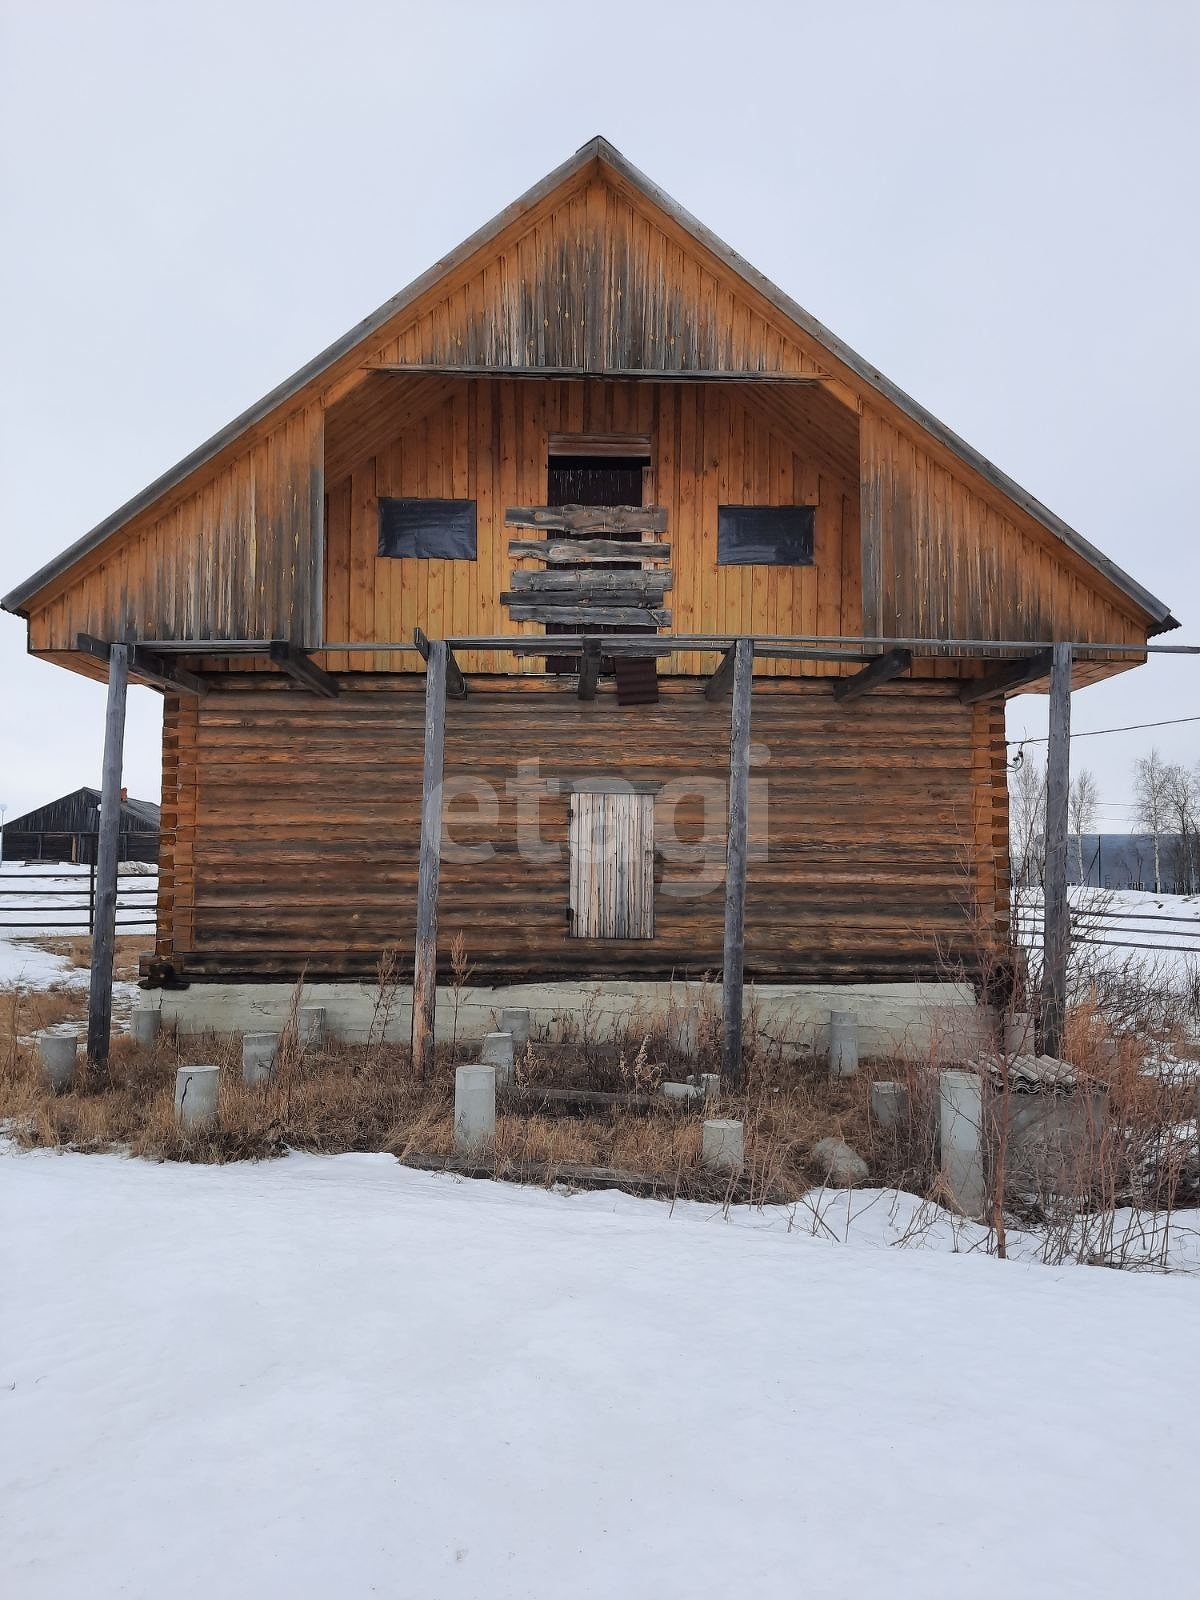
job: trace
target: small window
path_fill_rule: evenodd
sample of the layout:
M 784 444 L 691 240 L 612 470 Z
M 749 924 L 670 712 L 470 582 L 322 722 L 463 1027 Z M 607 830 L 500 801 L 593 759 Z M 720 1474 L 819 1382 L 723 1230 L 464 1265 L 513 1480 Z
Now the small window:
M 477 556 L 477 503 L 473 500 L 381 497 L 379 501 L 379 538 L 378 553 L 381 557 L 453 560 L 475 560 Z
M 572 793 L 569 829 L 571 936 L 592 939 L 652 939 L 654 932 L 654 795 L 649 793 Z
M 795 566 L 812 564 L 814 557 L 814 506 L 799 505 L 795 506 L 718 506 L 718 565 L 774 565 Z

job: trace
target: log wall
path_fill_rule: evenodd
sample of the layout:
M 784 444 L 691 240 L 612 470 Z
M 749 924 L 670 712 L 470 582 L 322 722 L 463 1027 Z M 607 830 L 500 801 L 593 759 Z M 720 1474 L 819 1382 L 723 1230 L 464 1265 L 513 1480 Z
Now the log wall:
M 551 683 L 476 679 L 469 700 L 449 702 L 446 728 L 447 830 L 457 850 L 483 848 L 484 860 L 443 859 L 439 924 L 443 966 L 456 932 L 462 932 L 477 979 L 697 975 L 721 965 L 729 703 L 707 703 L 694 684 L 665 682 L 659 705 L 620 708 L 606 688 L 589 704 Z M 829 682 L 756 680 L 753 704 L 751 843 L 747 906 L 746 977 L 782 981 L 903 979 L 943 975 L 956 960 L 974 963 L 980 940 L 1000 940 L 1008 923 L 1007 809 L 1001 709 L 963 706 L 941 683 L 895 684 L 848 706 L 835 704 Z M 341 699 L 332 702 L 247 679 L 199 703 L 170 700 L 165 759 L 159 948 L 197 978 L 367 976 L 386 945 L 412 950 L 420 815 L 423 696 L 420 678 L 347 679 Z M 657 793 L 654 937 L 643 943 L 568 938 L 568 783 L 617 776 L 644 787 L 695 780 L 716 786 L 716 796 Z M 518 848 L 519 809 L 537 793 L 545 860 L 531 862 Z M 668 859 L 672 824 L 678 840 L 709 862 Z

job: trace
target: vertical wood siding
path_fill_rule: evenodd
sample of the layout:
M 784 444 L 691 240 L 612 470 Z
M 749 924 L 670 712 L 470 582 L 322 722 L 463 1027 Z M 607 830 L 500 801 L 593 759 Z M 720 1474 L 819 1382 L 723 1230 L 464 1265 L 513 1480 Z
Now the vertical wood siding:
M 323 412 L 315 405 L 281 419 L 194 491 L 138 520 L 39 597 L 30 614 L 30 645 L 34 650 L 70 650 L 82 631 L 106 639 L 202 638 L 290 638 L 301 644 L 318 643 L 321 636 L 323 457 Z
M 541 634 L 537 625 L 513 623 L 499 600 L 515 568 L 536 568 L 536 562 L 509 559 L 505 512 L 509 506 L 545 504 L 550 433 L 625 434 L 651 438 L 651 463 L 643 499 L 666 508 L 674 585 L 667 597 L 675 632 L 859 633 L 861 599 L 856 484 L 843 440 L 837 451 L 810 431 L 806 415 L 784 396 L 761 397 L 720 385 L 472 380 L 459 382 L 371 457 L 329 485 L 325 611 L 329 641 L 405 641 L 418 624 L 431 636 Z M 478 558 L 474 563 L 378 557 L 378 495 L 473 498 L 478 507 Z M 721 504 L 794 504 L 816 505 L 814 565 L 801 567 L 720 567 L 717 563 L 717 507 Z M 410 663 L 398 655 L 332 652 L 332 670 L 401 670 Z M 474 653 L 465 659 L 466 670 L 511 670 L 512 659 Z M 762 671 L 786 675 L 803 670 L 795 663 L 763 663 Z M 674 671 L 700 671 L 698 657 L 678 659 Z
M 621 708 L 605 688 L 593 703 L 543 683 L 476 679 L 470 699 L 447 706 L 445 835 L 456 847 L 441 869 L 440 934 L 443 956 L 460 930 L 481 979 L 542 976 L 660 976 L 720 968 L 729 706 L 706 702 L 693 683 L 666 681 L 658 705 Z M 828 683 L 756 680 L 753 707 L 751 851 L 747 897 L 747 975 L 764 979 L 880 979 L 938 975 L 959 960 L 973 966 L 980 943 L 1001 938 L 1007 923 L 1007 810 L 1001 710 L 966 707 L 941 683 L 895 684 L 845 707 L 835 703 Z M 331 703 L 251 679 L 200 702 L 172 702 L 164 800 L 161 951 L 178 955 L 197 976 L 371 974 L 385 944 L 411 951 L 420 824 L 422 685 L 417 677 L 376 677 Z M 644 942 L 570 937 L 569 795 L 562 782 L 615 778 L 641 786 L 674 784 L 655 798 L 654 936 Z M 518 849 L 518 808 L 539 785 L 542 860 L 531 860 Z M 674 837 L 692 859 L 671 859 Z M 683 783 L 710 784 L 709 800 Z M 516 762 L 537 758 L 536 775 Z
M 862 613 L 865 633 L 877 636 L 1050 640 L 1056 638 L 1136 643 L 1145 641 L 1145 626 L 1128 603 L 1122 605 L 1093 570 L 1054 541 L 996 507 L 880 413 L 866 405 L 861 421 Z
M 655 804 L 653 795 L 641 794 L 580 792 L 572 795 L 569 804 L 570 913 L 573 937 L 588 939 L 651 939 L 654 932 L 654 832 Z

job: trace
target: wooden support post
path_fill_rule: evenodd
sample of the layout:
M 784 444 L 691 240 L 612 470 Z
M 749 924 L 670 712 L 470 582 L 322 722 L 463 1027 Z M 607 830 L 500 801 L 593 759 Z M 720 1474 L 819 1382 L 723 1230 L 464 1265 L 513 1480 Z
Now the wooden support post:
M 719 664 L 704 686 L 704 695 L 710 701 L 715 701 L 723 697 L 729 690 L 733 681 L 736 649 L 736 645 L 731 645 L 724 653 Z
M 446 657 L 447 691 L 454 698 L 464 699 L 468 698 L 468 684 L 451 647 L 447 642 Z M 419 627 L 414 629 L 414 644 L 424 660 L 428 664 L 430 657 L 430 641 Z
M 853 701 L 873 689 L 893 679 L 909 669 L 912 663 L 911 651 L 904 648 L 894 648 L 875 658 L 854 675 L 835 680 L 834 691 L 835 700 L 842 703 Z
M 443 640 L 429 643 L 426 685 L 423 783 L 412 1014 L 412 1059 L 414 1073 L 423 1080 L 431 1075 L 434 1063 L 437 980 L 437 914 L 439 885 L 448 647 Z
M 579 700 L 592 700 L 596 697 L 602 660 L 599 644 L 594 639 L 584 638 L 577 691 Z
M 1070 643 L 1058 643 L 1053 646 L 1051 670 L 1045 841 L 1044 934 L 1042 1010 L 1042 1049 L 1045 1054 L 1057 1057 L 1061 1054 L 1066 1002 L 1066 979 L 1070 937 L 1069 905 L 1067 895 L 1071 651 Z
M 90 977 L 88 1028 L 88 1057 L 103 1074 L 107 1066 L 110 1043 L 118 862 L 121 812 L 121 781 L 130 647 L 121 643 L 112 646 L 109 655 L 109 678 L 103 753 L 103 766 L 97 852 L 95 908 Z
M 742 1076 L 743 985 L 745 906 L 747 863 L 749 764 L 752 681 L 754 646 L 751 638 L 739 638 L 734 648 L 734 675 L 731 729 L 723 969 L 723 1023 L 722 1082 L 730 1088 L 740 1087 Z

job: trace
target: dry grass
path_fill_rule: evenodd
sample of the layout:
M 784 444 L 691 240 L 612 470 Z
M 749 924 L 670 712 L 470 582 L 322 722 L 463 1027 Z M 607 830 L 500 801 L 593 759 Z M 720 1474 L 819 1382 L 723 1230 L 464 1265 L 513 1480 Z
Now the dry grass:
M 376 1026 L 365 1045 L 331 1044 L 316 1052 L 298 1040 L 294 1019 L 284 1029 L 276 1072 L 268 1084 L 248 1089 L 240 1080 L 240 1036 L 162 1036 L 149 1051 L 122 1037 L 114 1042 L 106 1088 L 81 1080 L 67 1093 L 55 1096 L 42 1081 L 33 1031 L 82 1015 L 86 999 L 77 992 L 0 990 L 0 1118 L 21 1145 L 86 1150 L 123 1149 L 151 1158 L 211 1162 L 272 1157 L 289 1149 L 317 1152 L 388 1151 L 400 1157 L 449 1157 L 453 1148 L 453 1089 L 455 1061 L 470 1058 L 468 1045 L 442 1044 L 430 1082 L 414 1081 L 407 1049 L 384 1042 Z M 574 1037 L 556 1045 L 534 1043 L 517 1066 L 518 1082 L 528 1085 L 650 1092 L 656 1103 L 650 1113 L 621 1108 L 561 1115 L 500 1112 L 494 1154 L 495 1170 L 504 1177 L 534 1166 L 548 1183 L 565 1168 L 598 1167 L 654 1177 L 660 1192 L 711 1197 L 721 1188 L 699 1166 L 702 1115 L 730 1116 L 744 1123 L 747 1166 L 736 1196 L 762 1202 L 797 1200 L 823 1181 L 812 1148 L 825 1137 L 844 1138 L 868 1163 L 871 1183 L 941 1199 L 935 1135 L 936 1062 L 866 1061 L 856 1077 L 833 1080 L 819 1059 L 789 1059 L 749 1021 L 746 1086 L 701 1110 L 656 1098 L 662 1080 L 716 1069 L 718 1036 L 709 1005 L 701 1008 L 694 1061 L 682 1059 L 671 1027 L 656 1032 L 634 1017 L 616 1042 L 600 1042 L 585 1016 Z M 1101 1210 L 1125 1203 L 1169 1208 L 1188 1198 L 1197 1180 L 1190 1124 L 1196 1093 L 1174 1073 L 1154 1071 L 1154 1060 L 1183 1056 L 1190 1038 L 1175 1017 L 1116 1034 L 1102 997 L 1093 995 L 1070 1011 L 1065 1056 L 1104 1089 L 1104 1121 L 1066 1195 L 1016 1195 L 1000 1173 L 998 1191 L 1023 1220 L 1066 1228 L 1082 1208 Z M 222 1068 L 218 1126 L 201 1138 L 183 1133 L 174 1121 L 173 1094 L 177 1067 L 212 1062 Z M 871 1085 L 875 1079 L 902 1082 L 908 1090 L 908 1116 L 895 1129 L 882 1129 L 870 1114 Z M 397 975 L 390 968 L 380 971 L 385 1013 Z M 1120 1011 L 1127 1018 L 1137 1006 L 1127 995 Z
M 117 936 L 114 943 L 114 979 L 133 982 L 137 980 L 139 959 L 153 941 L 146 934 Z M 85 936 L 39 936 L 31 938 L 27 942 L 51 953 L 65 957 L 76 967 L 89 968 L 91 960 L 91 938 Z

